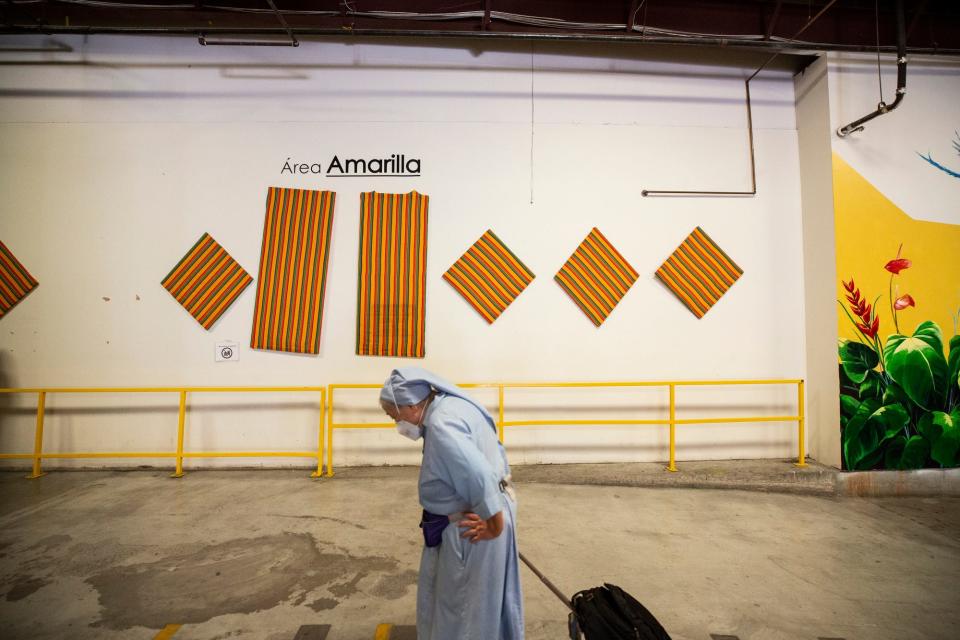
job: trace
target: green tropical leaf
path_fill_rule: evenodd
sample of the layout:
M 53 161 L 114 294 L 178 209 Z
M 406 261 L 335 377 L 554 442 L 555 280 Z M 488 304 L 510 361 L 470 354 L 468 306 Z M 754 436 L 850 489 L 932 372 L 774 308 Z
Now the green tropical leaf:
M 848 340 L 841 343 L 839 350 L 840 359 L 844 371 L 851 381 L 857 384 L 864 382 L 868 372 L 873 370 L 879 363 L 879 356 L 874 349 L 862 343 Z
M 947 364 L 942 352 L 942 344 L 939 327 L 935 323 L 927 321 L 921 324 L 912 337 L 895 334 L 888 338 L 883 350 L 885 369 L 888 374 L 903 390 L 910 399 L 922 408 L 929 409 L 941 407 L 944 403 L 946 396 Z
M 879 399 L 883 396 L 883 377 L 878 371 L 867 371 L 866 377 L 860 385 L 858 390 L 860 399 L 869 397 Z
M 894 437 L 899 434 L 903 434 L 904 427 L 909 423 L 909 415 L 905 409 L 900 405 L 882 406 L 868 418 L 868 425 L 875 429 L 879 438 L 882 443 Z
M 848 418 L 842 433 L 843 449 L 847 468 L 860 470 L 873 468 L 882 460 L 884 452 L 884 444 L 889 440 L 903 435 L 903 430 L 909 421 L 909 415 L 901 405 L 880 406 L 875 399 L 867 399 L 858 405 L 852 416 Z M 848 408 L 853 406 L 848 402 Z
M 870 451 L 865 451 L 865 447 L 861 442 L 860 437 L 869 417 L 880 407 L 879 402 L 874 399 L 868 399 L 860 404 L 853 416 L 848 419 L 841 433 L 843 461 L 846 469 L 851 470 L 857 469 L 860 462 Z
M 844 370 L 842 363 L 838 363 L 838 367 L 841 393 L 859 398 L 859 385 L 852 382 L 849 378 Z
M 848 418 L 855 414 L 861 403 L 859 400 L 848 395 L 842 394 L 840 396 L 840 403 L 841 415 Z
M 948 363 L 948 370 L 947 383 L 949 389 L 953 383 L 960 389 L 960 335 L 955 335 L 950 340 L 949 345 L 950 349 Z
M 899 468 L 900 463 L 905 446 L 907 441 L 905 436 L 899 435 L 891 440 L 886 447 L 884 455 L 884 469 L 895 469 Z
M 942 355 L 944 353 L 942 332 L 939 326 L 934 321 L 926 321 L 919 325 L 912 336 L 928 344 L 938 353 Z
M 858 465 L 858 470 L 868 470 L 876 468 L 883 458 L 885 449 L 881 447 L 878 447 L 867 453 Z
M 917 421 L 917 430 L 919 434 L 932 443 L 936 441 L 942 434 L 942 421 L 938 422 L 934 422 L 934 417 L 938 412 L 927 412 Z
M 918 469 L 924 467 L 930 451 L 930 443 L 920 435 L 915 435 L 907 439 L 898 469 Z
M 882 397 L 882 405 L 900 404 L 908 407 L 911 401 L 901 387 L 896 382 L 892 382 L 887 385 Z
M 932 426 L 939 431 L 938 437 L 933 441 L 930 456 L 943 467 L 952 467 L 957 465 L 957 453 L 960 448 L 960 420 L 955 420 L 953 415 L 940 412 L 932 412 L 931 417 Z

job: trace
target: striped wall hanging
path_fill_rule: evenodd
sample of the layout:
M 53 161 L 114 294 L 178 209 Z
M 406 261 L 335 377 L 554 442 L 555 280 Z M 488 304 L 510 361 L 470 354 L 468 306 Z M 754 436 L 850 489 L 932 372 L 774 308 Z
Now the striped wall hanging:
M 251 277 L 208 233 L 204 233 L 199 239 L 162 281 L 162 285 L 191 316 L 205 329 L 209 330 L 252 281 Z
M 38 282 L 17 259 L 4 243 L 0 241 L 0 318 L 4 317 L 10 310 L 38 286 Z
M 680 245 L 656 272 L 656 276 L 699 318 L 703 317 L 706 313 L 726 292 L 743 273 L 742 269 L 698 226 Z
M 413 191 L 407 194 L 361 193 L 357 328 L 357 355 L 425 357 L 425 276 L 427 249 L 427 225 L 429 197 Z
M 555 279 L 558 283 L 596 326 L 600 326 L 638 278 L 638 273 L 620 254 L 597 228 L 593 228 L 556 275 Z
M 263 237 L 250 347 L 256 349 L 315 354 L 319 352 L 324 297 L 329 256 L 335 197 L 335 192 L 288 188 L 270 187 L 267 196 Z
M 489 228 L 442 276 L 487 322 L 492 324 L 532 281 L 535 276 L 503 243 Z

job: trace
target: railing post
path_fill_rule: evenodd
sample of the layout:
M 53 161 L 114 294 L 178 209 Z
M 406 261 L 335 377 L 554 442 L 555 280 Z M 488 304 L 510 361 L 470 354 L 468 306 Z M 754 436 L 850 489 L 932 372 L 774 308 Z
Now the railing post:
M 327 418 L 327 445 L 326 452 L 327 456 L 326 473 L 326 477 L 333 477 L 334 475 L 332 460 L 333 460 L 333 424 L 334 402 L 334 390 L 333 385 L 328 385 L 328 390 L 327 394 L 329 402 L 329 408 L 326 414 Z
M 503 444 L 504 440 L 504 388 L 501 383 L 498 387 L 498 404 L 499 408 L 498 419 L 498 434 L 500 443 Z
M 175 471 L 170 477 L 179 478 L 183 476 L 183 448 L 185 420 L 186 398 L 187 394 L 186 390 L 179 391 L 179 407 L 178 430 L 177 446 L 176 467 Z
M 41 467 L 43 432 L 45 409 L 45 401 L 46 391 L 39 391 L 38 396 L 37 415 L 35 433 L 35 442 L 33 458 L 32 474 L 26 478 L 34 479 L 45 475 Z
M 317 464 L 317 468 L 315 472 L 311 473 L 311 477 L 316 478 L 322 477 L 322 470 L 324 450 L 323 445 L 324 441 L 326 418 L 326 391 L 321 388 L 320 395 L 320 417 L 318 431 L 319 432 L 318 439 Z
M 669 383 L 669 465 L 666 469 L 671 472 L 677 472 L 678 470 L 675 464 L 675 437 L 676 421 L 675 390 L 675 383 Z
M 804 406 L 805 402 L 804 393 L 804 381 L 800 380 L 798 385 L 798 460 L 794 466 L 802 468 L 808 466 L 805 461 L 805 410 Z

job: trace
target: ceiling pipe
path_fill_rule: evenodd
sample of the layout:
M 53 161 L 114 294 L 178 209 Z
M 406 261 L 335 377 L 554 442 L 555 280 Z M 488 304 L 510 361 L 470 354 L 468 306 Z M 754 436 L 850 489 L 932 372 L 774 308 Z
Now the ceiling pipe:
M 226 39 L 208 39 L 205 33 L 200 33 L 198 37 L 199 44 L 203 46 L 267 46 L 290 47 L 299 47 L 299 42 L 295 40 L 280 40 L 276 41 L 270 40 L 248 40 Z
M 750 82 L 771 62 L 782 52 L 777 51 L 759 66 L 744 82 L 745 89 L 749 147 L 750 153 L 750 174 L 751 188 L 747 191 L 667 190 L 657 190 L 645 189 L 641 190 L 641 196 L 645 197 L 654 196 L 742 196 L 753 197 L 757 194 L 756 181 L 756 166 L 752 117 L 752 109 L 750 95 Z M 835 4 L 838 0 L 830 0 L 817 14 L 810 18 L 807 22 L 790 40 L 795 40 Z
M 906 71 L 907 67 L 906 46 L 906 34 L 903 1 L 897 0 L 896 4 L 897 26 L 897 83 L 896 96 L 894 102 L 888 105 L 881 99 L 875 111 L 837 130 L 837 135 L 842 138 L 852 133 L 859 132 L 864 130 L 863 124 L 879 116 L 887 113 L 897 108 L 903 99 L 906 92 Z
M 290 33 L 300 37 L 329 37 L 339 39 L 347 37 L 500 40 L 617 43 L 711 46 L 759 50 L 776 50 L 781 52 L 812 53 L 820 51 L 857 52 L 876 53 L 876 47 L 830 43 L 800 42 L 785 42 L 773 40 L 740 40 L 728 37 L 698 37 L 648 35 L 511 32 L 481 31 L 427 30 L 352 28 L 304 28 L 290 27 Z M 98 26 L 60 26 L 45 24 L 34 26 L 0 26 L 0 35 L 20 34 L 75 35 L 181 35 L 197 37 L 204 35 L 228 36 L 289 35 L 286 29 L 274 27 L 242 28 L 192 27 L 120 27 Z M 960 55 L 960 48 L 910 48 L 906 53 L 934 55 Z M 880 52 L 896 52 L 896 47 L 880 47 Z

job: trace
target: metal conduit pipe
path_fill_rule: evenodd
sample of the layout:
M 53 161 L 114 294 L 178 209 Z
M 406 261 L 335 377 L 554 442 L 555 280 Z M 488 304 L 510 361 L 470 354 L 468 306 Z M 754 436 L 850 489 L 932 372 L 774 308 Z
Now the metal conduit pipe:
M 596 34 L 433 30 L 377 29 L 369 28 L 303 28 L 291 27 L 290 31 L 294 36 L 324 38 L 418 38 L 579 42 L 684 45 L 783 51 L 793 51 L 799 53 L 811 53 L 819 51 L 858 52 L 876 53 L 876 47 L 814 42 L 786 42 L 774 40 L 751 40 L 732 37 L 710 36 L 685 37 L 679 36 Z M 33 34 L 56 35 L 141 35 L 206 37 L 209 46 L 211 34 L 219 37 L 288 36 L 287 30 L 277 27 L 229 28 L 207 27 L 140 27 L 25 25 L 6 26 L 0 25 L 0 35 L 26 35 Z M 944 48 L 912 48 L 909 53 L 936 55 L 960 55 L 960 49 Z M 895 47 L 880 47 L 882 52 L 893 52 Z
M 863 124 L 879 116 L 894 110 L 901 102 L 906 92 L 906 70 L 907 66 L 906 47 L 906 33 L 903 0 L 897 0 L 896 4 L 897 26 L 897 86 L 895 99 L 893 103 L 888 105 L 881 99 L 875 111 L 837 130 L 837 135 L 842 138 L 852 133 L 864 130 Z

